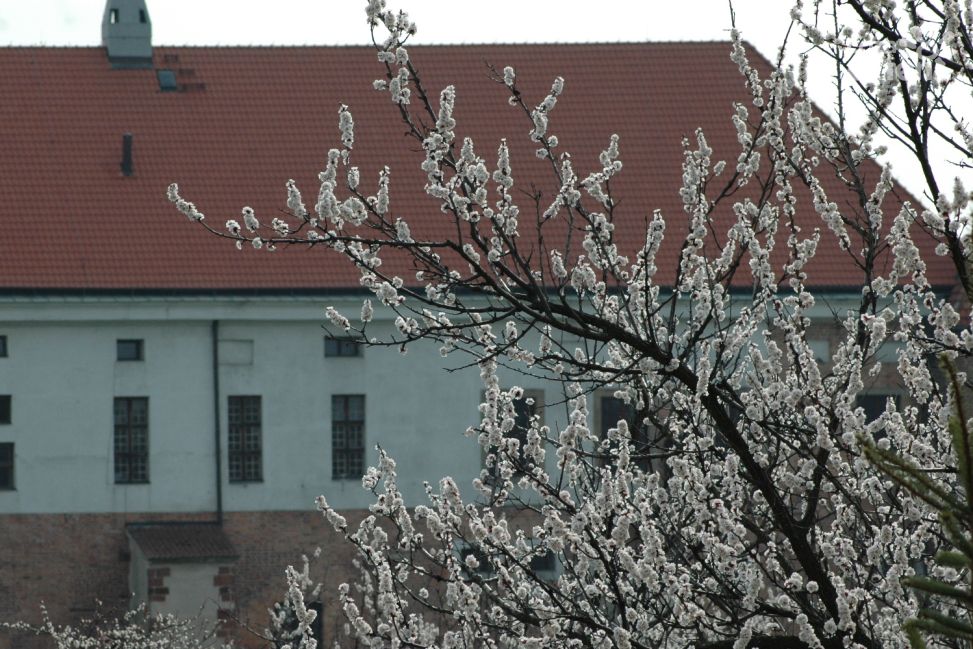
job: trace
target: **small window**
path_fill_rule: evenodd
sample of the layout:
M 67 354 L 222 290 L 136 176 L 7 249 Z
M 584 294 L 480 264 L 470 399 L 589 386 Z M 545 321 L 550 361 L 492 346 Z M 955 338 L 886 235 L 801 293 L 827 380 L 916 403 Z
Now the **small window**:
M 110 9 L 109 16 L 109 20 L 110 24 L 118 24 L 119 20 L 119 10 L 115 8 Z
M 177 91 L 179 88 L 176 75 L 174 71 L 170 69 L 161 69 L 157 71 L 157 78 L 160 90 L 163 92 L 170 92 Z
M 116 484 L 148 483 L 149 479 L 148 464 L 148 397 L 116 397 L 114 401 L 114 471 Z
M 140 361 L 144 360 L 144 347 L 142 339 L 117 340 L 117 361 Z
M 8 353 L 7 336 L 5 335 L 0 335 L 0 357 L 7 357 Z
M 365 395 L 332 395 L 332 480 L 360 480 L 364 472 L 365 410 Z
M 325 357 L 357 357 L 361 356 L 362 346 L 360 342 L 351 339 L 326 337 L 325 340 Z
M 826 340 L 808 340 L 807 343 L 816 361 L 820 364 L 829 364 L 831 360 L 830 343 Z
M 554 553 L 548 551 L 542 554 L 538 553 L 531 557 L 529 564 L 530 570 L 538 579 L 548 582 L 553 582 L 558 577 L 558 564 Z
M 888 400 L 892 399 L 894 408 L 898 408 L 900 404 L 900 396 L 895 394 L 883 393 L 875 393 L 871 394 L 859 394 L 856 398 L 856 405 L 863 408 L 865 416 L 866 423 L 871 423 L 880 417 L 885 411 Z
M 15 488 L 14 475 L 14 443 L 6 442 L 0 444 L 0 490 L 12 490 Z
M 12 395 L 0 395 L 0 424 L 10 424 L 12 420 Z
M 147 14 L 145 9 L 140 9 L 139 12 L 139 22 L 143 24 L 147 23 Z
M 650 427 L 645 424 L 645 417 L 638 412 L 634 404 L 628 403 L 610 393 L 596 393 L 596 422 L 598 435 L 601 440 L 608 440 L 610 429 L 617 429 L 620 421 L 625 421 L 628 427 L 634 449 L 631 460 L 642 470 L 646 472 L 653 470 L 650 457 L 653 447 L 660 442 L 652 433 Z M 616 444 L 608 444 L 605 460 L 610 459 L 610 454 L 615 448 Z
M 230 482 L 258 482 L 262 480 L 262 465 L 261 396 L 229 396 L 228 401 L 228 446 L 229 478 Z
M 496 571 L 495 567 L 486 552 L 481 548 L 461 542 L 457 549 L 463 574 L 468 578 L 478 577 L 481 579 L 490 579 L 495 577 Z

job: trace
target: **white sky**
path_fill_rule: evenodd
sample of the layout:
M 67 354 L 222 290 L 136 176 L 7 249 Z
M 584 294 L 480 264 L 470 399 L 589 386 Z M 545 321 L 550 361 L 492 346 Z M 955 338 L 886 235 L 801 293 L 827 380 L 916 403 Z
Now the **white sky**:
M 419 28 L 413 44 L 517 42 L 585 42 L 690 40 L 727 40 L 730 24 L 729 0 L 485 0 L 389 0 L 390 9 L 407 9 Z M 367 44 L 369 36 L 364 19 L 365 0 L 147 0 L 155 45 L 327 45 Z M 0 45 L 98 45 L 105 0 L 0 0 Z M 789 27 L 791 0 L 733 0 L 737 25 L 745 38 L 767 57 L 773 59 Z M 810 94 L 818 105 L 828 110 L 833 102 L 832 66 L 812 60 Z M 909 158 L 892 154 L 893 174 L 916 194 L 923 192 Z M 796 29 L 791 35 L 790 60 L 794 62 L 802 44 Z
M 726 40 L 730 15 L 727 0 L 681 0 L 673 3 L 656 0 L 490 0 L 486 2 L 435 0 L 390 0 L 389 7 L 407 9 L 420 28 L 415 43 L 556 42 L 674 40 Z M 272 2 L 229 0 L 147 0 L 155 43 L 163 45 L 316 44 L 357 44 L 367 42 L 367 30 L 364 26 L 364 0 L 276 0 Z M 99 45 L 104 0 L 0 0 L 0 45 Z M 764 54 L 772 54 L 788 22 L 788 0 L 734 0 L 739 25 Z

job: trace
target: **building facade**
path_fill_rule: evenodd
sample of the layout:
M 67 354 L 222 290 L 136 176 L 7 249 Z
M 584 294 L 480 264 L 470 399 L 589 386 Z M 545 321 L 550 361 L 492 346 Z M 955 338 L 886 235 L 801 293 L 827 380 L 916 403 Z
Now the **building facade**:
M 283 208 L 288 177 L 311 193 L 328 148 L 338 141 L 335 116 L 341 102 L 351 106 L 358 128 L 354 154 L 365 184 L 387 164 L 392 168 L 392 207 L 413 225 L 435 233 L 440 209 L 423 194 L 422 156 L 404 138 L 393 107 L 370 86 L 380 67 L 368 48 L 152 48 L 148 9 L 142 0 L 108 0 L 103 18 L 104 48 L 0 48 L 0 79 L 7 91 L 0 105 L 0 178 L 0 519 L 0 619 L 38 621 L 42 601 L 57 622 L 72 622 L 93 612 L 98 599 L 111 611 L 146 602 L 151 610 L 224 619 L 226 632 L 245 645 L 260 646 L 268 609 L 284 592 L 283 568 L 322 547 L 315 569 L 327 595 L 352 576 L 350 547 L 341 543 L 312 507 L 319 493 L 356 520 L 370 501 L 359 480 L 378 443 L 397 459 L 406 498 L 422 503 L 424 482 L 449 473 L 464 485 L 481 473 L 482 449 L 463 432 L 477 421 L 482 388 L 476 369 L 446 372 L 461 362 L 442 358 L 432 344 L 418 343 L 406 354 L 328 336 L 321 326 L 327 304 L 356 314 L 364 297 L 352 264 L 325 250 L 239 251 L 187 222 L 165 201 L 165 187 L 176 180 L 217 228 L 247 203 L 268 219 Z M 619 133 L 625 170 L 614 187 L 627 201 L 618 212 L 617 235 L 635 245 L 644 239 L 644 217 L 656 208 L 680 216 L 681 138 L 702 126 L 718 154 L 736 155 L 730 111 L 746 94 L 725 43 L 426 47 L 412 50 L 430 88 L 457 82 L 457 118 L 486 152 L 507 136 L 516 177 L 551 184 L 526 135 L 529 127 L 506 103 L 504 87 L 489 81 L 483 62 L 516 67 L 519 81 L 542 98 L 555 74 L 568 76 L 570 91 L 559 101 L 558 135 L 577 161 L 595 160 L 612 133 Z M 838 333 L 833 315 L 856 305 L 860 281 L 838 251 L 823 250 L 809 270 L 823 287 L 816 344 L 826 364 Z M 510 374 L 503 379 L 529 389 L 552 428 L 563 422 L 559 391 L 539 381 Z M 595 426 L 606 429 L 618 405 L 606 391 L 592 396 Z M 342 618 L 324 599 L 323 632 L 328 644 Z M 946 263 L 930 267 L 930 280 L 947 291 L 953 273 Z M 876 408 L 897 391 L 880 380 L 870 389 Z M 0 635 L 0 647 L 41 645 L 26 636 Z M 373 335 L 392 331 L 391 314 L 377 310 Z M 677 249 L 659 263 L 676 266 Z M 708 101 L 698 101 L 699 86 L 708 88 Z

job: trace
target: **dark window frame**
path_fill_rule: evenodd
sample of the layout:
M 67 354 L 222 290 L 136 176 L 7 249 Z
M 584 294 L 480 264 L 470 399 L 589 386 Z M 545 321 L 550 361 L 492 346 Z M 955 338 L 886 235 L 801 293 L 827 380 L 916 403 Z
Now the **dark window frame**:
M 179 90 L 179 86 L 177 76 L 174 70 L 167 68 L 161 68 L 156 71 L 157 81 L 161 92 L 175 92 Z
M 475 581 L 474 577 L 484 580 L 490 580 L 496 577 L 496 567 L 492 561 L 490 555 L 485 551 L 483 547 L 476 546 L 467 542 L 461 542 L 457 548 L 457 557 L 462 574 L 470 581 Z M 468 567 L 467 558 L 471 556 L 475 558 L 478 565 L 474 568 Z
M 228 395 L 228 478 L 231 483 L 263 482 L 262 459 L 262 401 L 260 395 Z
M 366 394 L 337 394 L 332 396 L 332 480 L 360 480 L 364 472 L 366 425 Z M 358 401 L 358 407 L 352 407 Z M 360 415 L 357 419 L 354 415 Z
M 362 356 L 363 346 L 361 342 L 350 338 L 329 337 L 325 337 L 324 342 L 325 346 L 324 353 L 325 357 L 330 358 L 356 358 Z
M 891 391 L 885 392 L 878 390 L 857 394 L 855 402 L 856 407 L 862 407 L 864 411 L 866 424 L 871 423 L 885 412 L 888 400 L 891 398 L 896 408 L 901 407 L 902 401 L 902 396 L 899 392 Z
M 5 335 L 0 335 L 0 358 L 4 358 L 8 357 L 8 340 L 7 335 L 3 334 Z
M 114 419 L 114 433 L 113 440 L 115 484 L 149 484 L 149 424 L 148 397 L 115 397 L 113 405 Z M 133 421 L 139 414 L 142 421 Z M 120 416 L 122 412 L 119 407 L 124 408 L 124 416 Z
M 131 362 L 144 361 L 144 339 L 116 339 L 116 360 L 119 362 Z
M 539 552 L 531 556 L 529 563 L 529 567 L 530 571 L 536 578 L 548 583 L 554 583 L 559 575 L 560 565 L 557 555 L 549 549 L 544 552 Z
M 12 423 L 12 395 L 6 394 L 2 394 L 0 397 L 0 425 L 8 425 Z
M 15 444 L 12 442 L 0 442 L 0 490 L 16 490 L 15 479 Z
M 609 428 L 616 428 L 619 420 L 623 419 L 627 422 L 636 447 L 636 455 L 632 459 L 633 463 L 646 473 L 658 470 L 660 467 L 654 467 L 650 457 L 638 457 L 639 445 L 650 453 L 653 446 L 659 443 L 658 435 L 653 433 L 652 427 L 644 423 L 644 417 L 636 411 L 634 404 L 627 404 L 621 399 L 615 397 L 612 391 L 603 390 L 595 392 L 595 431 L 599 439 L 606 439 Z M 613 401 L 612 407 L 615 411 L 615 415 L 606 406 L 606 401 Z M 602 459 L 602 465 L 606 465 L 609 461 L 607 456 Z

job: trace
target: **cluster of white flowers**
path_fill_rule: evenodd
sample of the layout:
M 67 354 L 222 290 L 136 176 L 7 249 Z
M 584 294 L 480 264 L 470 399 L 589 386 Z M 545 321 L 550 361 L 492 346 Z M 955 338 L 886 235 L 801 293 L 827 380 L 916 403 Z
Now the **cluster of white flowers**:
M 563 93 L 564 85 L 564 81 L 562 77 L 556 77 L 552 85 L 550 92 L 540 104 L 531 112 L 531 116 L 533 123 L 533 128 L 530 133 L 531 139 L 536 142 L 543 142 L 548 129 L 549 121 L 549 116 L 556 104 L 559 96 Z M 513 77 L 511 73 L 511 81 L 513 81 Z
M 167 197 L 170 202 L 174 203 L 177 209 L 185 215 L 192 221 L 201 221 L 205 218 L 203 213 L 199 212 L 193 203 L 185 200 L 180 196 L 178 186 L 175 182 L 169 185 L 167 192 Z
M 118 617 L 107 616 L 84 620 L 75 625 L 57 626 L 50 617 L 48 610 L 41 603 L 42 623 L 36 626 L 21 622 L 13 623 L 0 622 L 0 629 L 44 636 L 50 639 L 56 649 L 114 649 L 122 647 L 126 649 L 224 649 L 230 646 L 219 639 L 216 625 L 201 618 L 181 618 L 171 615 L 149 615 L 144 606 L 131 610 Z
M 342 143 L 345 149 L 350 151 L 353 147 L 354 141 L 354 121 L 350 111 L 346 105 L 342 104 L 339 108 L 339 129 L 341 133 Z
M 314 583 L 310 576 L 310 568 L 312 560 L 318 560 L 322 551 L 318 547 L 310 560 L 306 555 L 301 557 L 303 566 L 299 571 L 292 566 L 287 566 L 285 573 L 287 588 L 286 594 L 282 602 L 278 602 L 269 611 L 269 626 L 264 632 L 264 636 L 274 642 L 274 646 L 283 649 L 317 649 L 317 640 L 313 635 L 313 625 L 319 613 L 306 605 L 308 601 L 320 599 L 322 583 Z
M 387 74 L 375 87 L 388 92 L 419 146 L 426 190 L 456 234 L 452 241 L 424 239 L 420 226 L 389 214 L 389 168 L 381 171 L 375 196 L 360 194 L 360 173 L 350 165 L 353 120 L 344 106 L 338 113 L 343 149 L 330 150 L 312 220 L 289 182 L 287 206 L 298 228 L 275 219 L 264 229 L 250 210 L 225 226 L 231 235 L 267 247 L 309 225 L 306 241 L 331 247 L 361 270 L 361 286 L 375 297 L 362 303 L 359 329 L 332 307 L 325 313 L 332 327 L 362 334 L 375 319 L 394 324 L 385 345 L 431 338 L 445 356 L 459 349 L 476 357 L 484 389 L 480 423 L 468 429 L 486 460 L 470 501 L 451 477 L 427 487 L 428 502 L 409 510 L 398 488 L 395 463 L 383 451 L 361 484 L 374 498 L 369 516 L 354 528 L 321 497 L 319 507 L 332 526 L 359 549 L 361 576 L 358 591 L 345 584 L 339 592 L 347 635 L 367 646 L 688 647 L 798 646 L 903 648 L 900 622 L 920 605 L 899 579 L 927 569 L 940 540 L 926 504 L 895 489 L 862 455 L 863 444 L 891 449 L 934 474 L 945 490 L 956 488 L 949 467 L 951 397 L 938 380 L 933 358 L 966 359 L 973 351 L 971 324 L 934 283 L 917 224 L 927 228 L 964 279 L 970 249 L 971 195 L 958 181 L 949 196 L 930 181 L 935 205 L 925 210 L 897 201 L 889 170 L 871 166 L 894 99 L 912 102 L 914 120 L 940 106 L 909 80 L 949 83 L 931 62 L 960 73 L 973 63 L 964 51 L 962 10 L 944 10 L 942 46 L 924 21 L 908 17 L 894 43 L 871 27 L 829 35 L 795 10 L 811 45 L 852 46 L 863 38 L 883 53 L 876 84 L 857 89 L 874 100 L 864 126 L 854 135 L 820 117 L 802 88 L 808 69 L 758 72 L 735 29 L 729 54 L 744 78 L 749 99 L 730 114 L 737 147 L 720 162 L 702 130 L 684 142 L 680 215 L 615 201 L 612 179 L 623 169 L 616 134 L 595 162 L 560 151 L 549 120 L 565 84 L 559 76 L 545 98 L 531 110 L 512 67 L 500 78 L 529 122 L 530 140 L 549 164 L 553 194 L 537 192 L 529 209 L 518 208 L 507 140 L 499 142 L 495 167 L 478 155 L 471 138 L 457 140 L 456 90 L 450 85 L 420 107 L 408 105 L 411 88 L 422 90 L 404 41 L 415 25 L 371 0 L 367 19 L 390 34 L 375 43 Z M 833 254 L 862 272 L 862 291 L 841 311 L 811 289 Z M 522 387 L 503 388 L 513 369 L 565 386 L 560 408 L 533 402 Z M 408 255 L 417 272 L 410 286 L 382 265 L 383 253 Z M 894 384 L 901 394 L 865 411 L 868 385 Z M 899 9 L 890 2 L 864 2 L 861 8 L 885 25 Z M 644 241 L 624 241 L 618 223 L 646 218 Z M 190 219 L 203 218 L 172 186 L 169 197 Z M 972 148 L 968 125 L 957 117 L 955 146 Z M 340 194 L 336 178 L 344 164 L 349 195 Z M 667 246 L 676 268 L 659 269 Z M 967 577 L 958 572 L 939 575 L 958 584 Z M 837 312 L 831 327 L 820 316 L 831 308 Z M 808 214 L 820 219 L 815 229 L 804 226 Z

